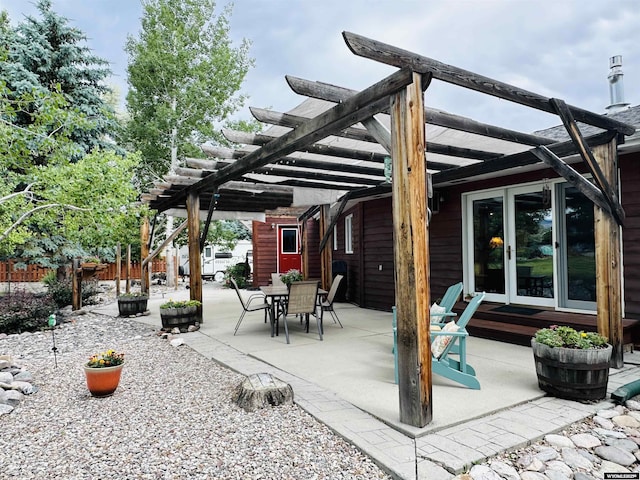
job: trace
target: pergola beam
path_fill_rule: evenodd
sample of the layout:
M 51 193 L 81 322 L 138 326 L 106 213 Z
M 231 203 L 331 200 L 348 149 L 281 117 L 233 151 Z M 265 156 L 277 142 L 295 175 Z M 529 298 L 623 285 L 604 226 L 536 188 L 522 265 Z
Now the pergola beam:
M 534 155 L 532 150 L 528 150 L 478 164 L 469 165 L 448 171 L 439 172 L 434 174 L 432 179 L 434 185 L 464 179 L 470 179 L 476 176 L 492 173 L 522 166 L 535 164 L 540 162 L 539 158 Z M 562 157 L 568 156 L 577 153 L 577 149 L 575 145 L 572 141 L 564 141 L 555 143 L 546 147 L 556 155 Z M 586 138 L 587 145 L 594 146 L 608 142 L 617 134 L 610 132 L 604 132 Z
M 442 63 L 430 58 L 411 52 L 353 33 L 344 31 L 343 37 L 349 49 L 356 55 L 399 68 L 410 68 L 414 71 L 425 74 L 430 73 L 436 79 L 533 108 L 542 111 L 555 114 L 555 109 L 549 104 L 549 98 L 463 69 Z M 581 122 L 607 130 L 613 130 L 626 135 L 631 135 L 636 132 L 633 126 L 618 121 L 571 105 L 567 105 L 575 119 Z
M 479 122 L 465 117 L 444 112 L 430 108 L 425 108 L 425 123 L 452 129 L 521 144 L 535 146 L 552 144 L 555 140 L 520 132 Z M 357 91 L 329 84 L 307 80 L 292 76 L 286 76 L 287 82 L 294 92 L 301 95 L 338 103 L 343 101 L 357 93 Z
M 546 147 L 542 146 L 535 148 L 532 152 L 535 156 L 552 168 L 570 184 L 576 188 L 596 205 L 611 214 L 611 208 L 609 204 L 599 188 L 583 177 L 580 173 L 576 171 L 570 166 L 563 161 Z
M 619 226 L 624 224 L 625 213 L 620 204 L 617 194 L 613 191 L 602 170 L 584 139 L 566 103 L 559 99 L 553 98 L 549 101 L 562 120 L 564 126 L 586 165 L 593 176 L 596 184 L 600 189 L 610 207 L 610 211 Z

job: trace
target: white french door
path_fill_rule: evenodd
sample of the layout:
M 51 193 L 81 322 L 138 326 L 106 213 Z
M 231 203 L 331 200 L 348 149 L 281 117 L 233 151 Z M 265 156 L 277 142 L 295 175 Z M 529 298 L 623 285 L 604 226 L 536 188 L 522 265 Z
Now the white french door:
M 552 192 L 548 185 L 537 185 L 507 189 L 509 211 L 507 259 L 509 268 L 508 276 L 509 286 L 509 302 L 545 306 L 554 306 L 554 258 L 555 254 L 552 219 Z
M 545 306 L 555 306 L 554 271 L 555 255 L 552 214 L 553 192 L 546 183 L 494 190 L 467 195 L 465 204 L 467 241 L 466 256 L 466 279 L 471 291 L 486 292 L 488 301 Z

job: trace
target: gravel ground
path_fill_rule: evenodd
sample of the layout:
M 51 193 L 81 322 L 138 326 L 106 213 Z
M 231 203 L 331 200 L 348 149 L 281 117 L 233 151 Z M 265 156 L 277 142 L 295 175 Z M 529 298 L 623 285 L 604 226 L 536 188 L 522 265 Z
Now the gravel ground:
M 296 406 L 279 406 L 248 413 L 234 404 L 234 393 L 244 377 L 224 368 L 185 346 L 173 347 L 148 327 L 128 319 L 115 318 L 89 313 L 56 328 L 57 368 L 54 363 L 51 332 L 15 335 L 0 340 L 0 354 L 11 354 L 16 362 L 30 371 L 40 392 L 26 397 L 11 414 L 0 416 L 0 477 L 16 479 L 221 479 L 390 479 L 365 455 Z M 90 355 L 110 348 L 125 352 L 126 362 L 118 390 L 109 398 L 92 398 L 86 388 L 82 366 Z

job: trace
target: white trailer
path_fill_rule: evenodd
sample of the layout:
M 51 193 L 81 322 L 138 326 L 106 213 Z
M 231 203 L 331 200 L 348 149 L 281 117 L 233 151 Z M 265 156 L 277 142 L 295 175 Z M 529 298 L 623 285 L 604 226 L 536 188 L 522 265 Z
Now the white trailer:
M 242 263 L 248 260 L 251 271 L 253 270 L 252 260 L 252 242 L 248 240 L 240 240 L 232 251 L 224 250 L 220 247 L 215 247 L 212 245 L 205 246 L 201 255 L 201 270 L 202 278 L 206 280 L 213 279 L 218 282 L 222 282 L 227 268 L 238 263 Z M 180 255 L 180 270 L 182 275 L 189 275 L 189 253 L 187 245 L 179 249 Z

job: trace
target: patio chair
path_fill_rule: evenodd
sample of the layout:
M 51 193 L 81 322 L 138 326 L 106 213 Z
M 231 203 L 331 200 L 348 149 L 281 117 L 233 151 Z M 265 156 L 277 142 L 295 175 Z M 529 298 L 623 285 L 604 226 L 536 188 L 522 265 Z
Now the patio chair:
M 333 307 L 334 299 L 338 289 L 341 282 L 344 277 L 343 275 L 336 275 L 333 281 L 329 291 L 325 299 L 321 301 L 320 305 L 323 311 L 328 311 L 332 317 L 335 323 L 337 322 L 341 328 L 344 328 Z
M 431 331 L 432 343 L 431 347 L 432 359 L 432 372 L 473 389 L 481 389 L 474 369 L 466 363 L 466 341 L 468 334 L 466 327 L 485 296 L 484 292 L 473 297 L 457 321 L 448 322 L 440 331 Z M 452 358 L 452 354 L 458 357 L 458 359 Z
M 285 284 L 281 279 L 280 274 L 276 273 L 271 273 L 271 282 L 273 286 L 285 286 Z
M 434 303 L 430 310 L 430 319 L 431 323 L 442 323 L 447 320 L 446 317 L 453 317 L 457 315 L 452 311 L 461 294 L 463 291 L 463 283 L 461 282 L 449 286 L 439 303 Z
M 283 316 L 286 339 L 286 344 L 290 343 L 288 330 L 287 315 L 303 315 L 306 320 L 306 332 L 309 333 L 309 316 L 313 314 L 316 318 L 317 326 L 320 340 L 323 341 L 322 312 L 322 308 L 317 304 L 318 285 L 318 281 L 301 281 L 297 282 L 293 282 L 290 287 L 287 305 Z
M 466 327 L 484 298 L 486 293 L 482 293 L 473 297 L 458 320 L 449 322 L 440 330 L 430 332 L 432 342 L 431 346 L 432 360 L 432 372 L 450 379 L 473 389 L 480 389 L 480 385 L 476 377 L 475 369 L 466 363 L 466 339 L 468 335 Z M 397 337 L 396 328 L 396 311 L 394 306 L 393 309 L 394 346 L 393 348 L 395 368 L 395 379 L 398 384 Z M 458 359 L 452 358 L 451 355 L 457 355 Z
M 269 309 L 272 307 L 266 302 L 265 296 L 261 293 L 256 293 L 249 296 L 246 301 L 243 298 L 236 282 L 233 278 L 229 278 L 237 294 L 243 309 L 234 331 L 234 336 L 235 336 L 242 321 L 246 313 L 264 310 L 264 320 L 266 324 Z M 251 304 L 256 300 L 261 300 L 260 304 Z

